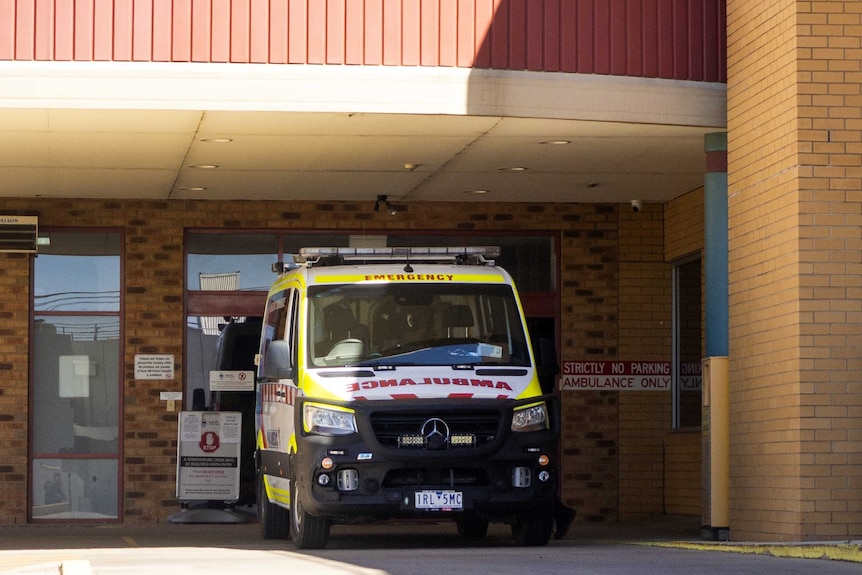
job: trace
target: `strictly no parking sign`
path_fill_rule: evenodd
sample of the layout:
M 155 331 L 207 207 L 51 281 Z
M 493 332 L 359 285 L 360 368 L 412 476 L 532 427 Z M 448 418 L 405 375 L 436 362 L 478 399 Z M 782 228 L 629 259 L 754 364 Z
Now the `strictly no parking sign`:
M 241 412 L 180 412 L 177 466 L 177 499 L 181 501 L 204 500 L 235 501 L 239 496 L 240 447 Z

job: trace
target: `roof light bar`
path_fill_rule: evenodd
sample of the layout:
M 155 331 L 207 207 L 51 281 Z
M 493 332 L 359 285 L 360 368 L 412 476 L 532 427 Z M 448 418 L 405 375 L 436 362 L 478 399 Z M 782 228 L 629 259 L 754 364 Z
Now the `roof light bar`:
M 418 256 L 451 256 L 480 255 L 486 257 L 499 257 L 501 249 L 497 246 L 467 246 L 447 247 L 309 247 L 300 249 L 300 255 L 307 258 L 330 256 L 353 257 L 383 256 L 393 258 Z
M 310 265 L 319 262 L 325 258 L 336 258 L 342 261 L 405 261 L 409 262 L 430 261 L 463 261 L 467 259 L 483 264 L 494 265 L 493 258 L 499 257 L 501 249 L 497 246 L 442 246 L 440 247 L 315 247 L 301 248 L 297 261 L 303 261 Z

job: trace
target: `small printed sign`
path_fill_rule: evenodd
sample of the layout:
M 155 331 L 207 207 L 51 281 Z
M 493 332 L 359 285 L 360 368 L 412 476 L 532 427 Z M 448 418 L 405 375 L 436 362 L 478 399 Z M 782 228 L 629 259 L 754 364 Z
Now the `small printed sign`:
M 209 379 L 210 391 L 254 391 L 254 371 L 210 371 Z
M 135 375 L 135 379 L 142 380 L 174 380 L 174 354 L 136 354 L 134 367 Z

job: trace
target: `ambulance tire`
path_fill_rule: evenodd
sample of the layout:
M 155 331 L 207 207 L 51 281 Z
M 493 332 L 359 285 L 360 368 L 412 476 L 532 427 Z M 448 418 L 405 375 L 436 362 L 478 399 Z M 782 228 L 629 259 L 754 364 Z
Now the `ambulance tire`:
M 283 508 L 270 502 L 267 497 L 262 474 L 258 474 L 257 489 L 258 517 L 262 539 L 287 539 L 290 534 L 290 512 Z
M 552 510 L 549 506 L 548 509 L 518 516 L 512 526 L 512 531 L 516 544 L 520 546 L 543 546 L 547 544 L 551 537 L 553 531 L 554 523 Z
M 296 485 L 292 485 L 291 494 L 291 527 L 294 546 L 298 549 L 321 549 L 325 547 L 328 540 L 331 524 L 330 520 L 312 515 L 305 511 L 299 492 L 300 488 Z
M 458 533 L 462 538 L 470 540 L 478 540 L 483 538 L 487 535 L 489 524 L 487 519 L 479 515 L 472 513 L 466 513 L 455 519 Z

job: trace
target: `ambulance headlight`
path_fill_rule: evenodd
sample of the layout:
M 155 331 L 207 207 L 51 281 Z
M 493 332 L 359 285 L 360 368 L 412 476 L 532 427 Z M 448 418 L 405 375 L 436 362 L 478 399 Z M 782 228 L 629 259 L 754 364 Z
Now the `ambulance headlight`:
M 545 402 L 527 405 L 514 410 L 511 428 L 512 432 L 526 432 L 547 429 L 548 425 L 548 416 L 547 407 Z
M 329 435 L 345 435 L 356 433 L 355 413 L 349 409 L 312 403 L 305 403 L 303 413 L 303 426 L 306 433 Z

